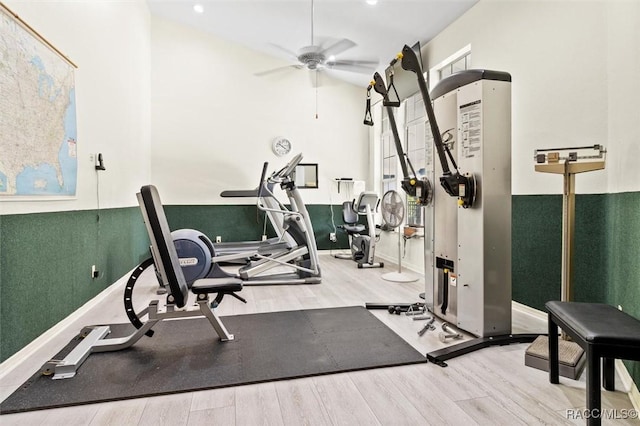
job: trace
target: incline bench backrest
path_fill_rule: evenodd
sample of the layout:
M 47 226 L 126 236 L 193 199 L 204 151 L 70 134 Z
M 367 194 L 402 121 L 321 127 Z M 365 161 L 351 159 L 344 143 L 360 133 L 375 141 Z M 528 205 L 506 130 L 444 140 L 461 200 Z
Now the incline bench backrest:
M 175 304 L 179 307 L 183 307 L 187 301 L 189 291 L 179 260 L 160 198 L 157 189 L 152 185 L 147 185 L 142 187 L 138 197 L 140 206 L 145 222 L 152 247 L 152 253 L 156 268 L 160 275 L 164 285 L 169 285 L 170 291 L 175 300 Z

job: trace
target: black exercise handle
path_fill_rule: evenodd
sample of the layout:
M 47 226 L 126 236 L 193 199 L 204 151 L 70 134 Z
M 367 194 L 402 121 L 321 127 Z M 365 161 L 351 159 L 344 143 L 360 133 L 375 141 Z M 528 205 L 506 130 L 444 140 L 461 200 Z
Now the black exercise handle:
M 448 308 L 449 298 L 449 272 L 447 268 L 443 268 L 443 296 L 441 310 L 442 315 L 446 315 L 446 312 Z
M 265 184 L 265 181 L 269 163 L 268 162 L 264 162 L 260 180 L 258 187 L 257 194 L 258 202 L 260 201 L 259 200 L 262 196 L 263 189 Z
M 399 107 L 401 103 L 399 97 L 398 93 L 395 87 L 393 70 L 392 67 L 390 72 L 389 79 L 389 86 L 387 92 L 389 93 L 393 93 L 395 96 L 396 101 L 392 101 L 388 96 L 386 100 L 383 100 L 383 104 L 384 106 L 393 107 Z
M 363 122 L 364 124 L 369 126 L 373 126 L 374 124 L 371 113 L 371 97 L 370 92 L 372 88 L 372 87 L 371 83 L 367 88 L 367 96 L 366 101 L 365 114 Z
M 444 176 L 452 174 L 448 164 L 440 131 L 437 124 L 431 100 L 419 62 L 415 52 L 409 46 L 405 45 L 402 50 L 402 58 L 401 65 L 404 70 L 411 71 L 415 73 L 417 77 L 419 87 L 423 98 L 423 102 L 426 110 L 435 146 L 438 153 Z
M 394 114 L 393 108 L 387 105 L 387 114 L 389 118 L 390 124 L 394 139 L 396 149 L 400 163 L 404 178 L 410 178 L 405 159 L 404 151 L 403 151 Z M 383 106 L 385 101 L 388 101 L 388 93 L 384 81 L 378 72 L 376 72 L 373 77 L 373 89 L 383 97 Z

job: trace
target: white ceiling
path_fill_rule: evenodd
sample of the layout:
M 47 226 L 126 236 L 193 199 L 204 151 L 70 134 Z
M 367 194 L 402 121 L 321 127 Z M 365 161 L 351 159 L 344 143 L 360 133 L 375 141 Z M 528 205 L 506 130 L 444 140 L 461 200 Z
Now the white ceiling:
M 378 0 L 377 5 L 370 5 L 364 0 L 314 0 L 314 44 L 325 48 L 343 38 L 353 41 L 357 45 L 335 56 L 337 60 L 375 60 L 379 62 L 378 71 L 382 72 L 405 44 L 413 45 L 417 40 L 423 45 L 431 39 L 475 4 L 479 0 Z M 147 0 L 152 14 L 166 18 L 210 33 L 219 37 L 296 64 L 296 59 L 285 51 L 297 54 L 301 48 L 311 44 L 311 0 Z M 360 73 L 324 69 L 323 72 L 357 85 L 366 86 L 374 72 Z M 197 3 L 203 4 L 204 14 L 194 13 L 193 6 Z M 263 69 L 255 69 L 256 73 L 267 71 Z

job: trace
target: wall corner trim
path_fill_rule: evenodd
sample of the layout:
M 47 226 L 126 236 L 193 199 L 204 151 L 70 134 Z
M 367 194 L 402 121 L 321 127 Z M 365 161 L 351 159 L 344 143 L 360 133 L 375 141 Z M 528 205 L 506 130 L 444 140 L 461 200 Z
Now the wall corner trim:
M 627 369 L 622 360 L 616 358 L 615 363 L 615 369 L 618 374 L 623 385 L 624 389 L 629 389 L 628 394 L 630 399 L 633 406 L 636 411 L 640 412 L 640 392 L 637 387 Z
M 547 314 L 542 311 L 521 303 L 512 300 L 512 309 L 519 312 L 532 317 L 537 320 L 540 320 L 546 322 L 547 320 Z

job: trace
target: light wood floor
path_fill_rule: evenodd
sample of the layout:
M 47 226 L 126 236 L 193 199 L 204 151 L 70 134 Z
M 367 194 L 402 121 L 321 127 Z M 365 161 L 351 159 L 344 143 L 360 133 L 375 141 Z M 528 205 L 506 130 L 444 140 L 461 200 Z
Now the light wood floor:
M 580 382 L 562 378 L 560 385 L 549 385 L 547 373 L 524 366 L 525 344 L 484 349 L 449 361 L 447 369 L 429 363 L 400 367 L 386 368 L 205 391 L 0 416 L 0 425 L 218 425 L 302 425 L 363 424 L 452 425 L 585 424 L 585 420 L 567 420 L 567 410 L 585 408 L 584 374 Z M 396 270 L 392 264 L 382 269 L 359 270 L 353 262 L 321 255 L 323 283 L 318 285 L 245 287 L 242 294 L 249 302 L 245 305 L 232 298 L 226 299 L 218 311 L 221 316 L 248 313 L 359 305 L 369 302 L 415 302 L 423 288 L 422 281 L 405 284 L 383 281 L 380 275 Z M 121 291 L 116 291 L 100 307 L 65 329 L 42 350 L 28 358 L 4 378 L 0 391 L 0 399 L 4 399 L 76 334 L 84 324 L 127 322 L 121 303 Z M 384 311 L 373 311 L 375 315 L 422 353 L 444 347 L 438 338 L 439 328 L 420 337 L 416 334 L 423 324 L 406 316 L 391 315 Z M 515 311 L 513 332 L 545 332 L 546 324 Z M 603 408 L 620 410 L 633 408 L 626 393 L 602 391 Z M 604 420 L 604 424 L 638 424 L 637 420 Z M 149 289 L 154 280 L 148 276 Z

